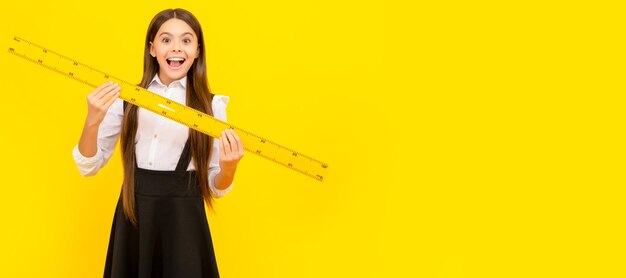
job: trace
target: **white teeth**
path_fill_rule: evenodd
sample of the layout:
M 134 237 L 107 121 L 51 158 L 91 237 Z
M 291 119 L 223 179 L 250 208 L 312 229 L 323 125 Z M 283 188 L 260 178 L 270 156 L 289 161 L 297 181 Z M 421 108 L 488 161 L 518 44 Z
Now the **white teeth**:
M 180 61 L 181 62 L 185 60 L 182 58 L 170 58 L 167 60 L 174 61 Z

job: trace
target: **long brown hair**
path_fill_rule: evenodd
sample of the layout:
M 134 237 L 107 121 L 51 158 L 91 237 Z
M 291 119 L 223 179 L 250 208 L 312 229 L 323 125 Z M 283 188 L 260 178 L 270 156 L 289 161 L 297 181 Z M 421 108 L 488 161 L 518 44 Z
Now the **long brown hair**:
M 173 17 L 184 21 L 193 29 L 198 39 L 198 57 L 193 63 L 187 74 L 186 99 L 186 105 L 209 115 L 213 115 L 211 104 L 214 97 L 209 88 L 206 71 L 206 59 L 203 34 L 199 21 L 189 11 L 182 9 L 168 9 L 160 12 L 152 19 L 147 32 L 145 43 L 143 76 L 140 86 L 144 88 L 148 87 L 155 74 L 159 73 L 159 65 L 156 59 L 150 55 L 150 45 L 162 24 Z M 135 173 L 134 169 L 136 161 L 135 152 L 135 137 L 137 129 L 137 115 L 138 107 L 129 103 L 125 109 L 121 135 L 121 147 L 124 171 L 124 179 L 122 189 L 122 200 L 125 214 L 133 224 L 137 225 L 137 217 L 135 209 L 134 180 Z M 189 137 L 191 141 L 191 152 L 195 165 L 197 180 L 200 191 L 209 208 L 212 208 L 212 198 L 208 183 L 208 168 L 212 141 L 210 136 L 189 128 Z

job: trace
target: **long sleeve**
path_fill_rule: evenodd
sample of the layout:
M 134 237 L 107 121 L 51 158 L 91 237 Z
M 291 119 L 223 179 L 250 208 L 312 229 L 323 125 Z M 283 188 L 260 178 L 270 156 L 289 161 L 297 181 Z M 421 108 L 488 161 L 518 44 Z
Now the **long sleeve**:
M 232 183 L 226 188 L 222 190 L 215 188 L 215 177 L 221 170 L 219 163 L 219 140 L 215 138 L 212 138 L 212 149 L 210 157 L 208 178 L 209 180 L 209 186 L 212 193 L 215 198 L 220 198 L 224 196 L 232 189 L 234 182 Z M 212 105 L 214 117 L 218 119 L 223 121 L 227 121 L 226 112 L 226 107 L 229 100 L 229 96 L 215 95 L 213 99 Z
M 93 176 L 103 167 L 104 167 L 114 152 L 116 144 L 120 134 L 123 117 L 123 99 L 117 99 L 110 107 L 98 130 L 97 149 L 97 153 L 92 157 L 86 157 L 81 154 L 78 148 L 78 143 L 74 148 L 72 154 L 79 171 L 84 176 Z

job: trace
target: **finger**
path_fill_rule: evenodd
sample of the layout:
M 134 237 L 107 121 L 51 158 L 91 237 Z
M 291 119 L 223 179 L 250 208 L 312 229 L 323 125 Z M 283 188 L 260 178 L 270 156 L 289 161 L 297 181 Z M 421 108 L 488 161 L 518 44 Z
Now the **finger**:
M 228 138 L 225 132 L 223 130 L 221 138 L 223 138 L 223 142 L 222 147 L 223 147 L 225 156 L 230 154 L 231 150 L 230 145 L 228 141 Z
M 239 137 L 234 129 L 230 129 L 228 130 L 230 134 L 235 141 L 236 142 L 240 142 L 240 137 Z
M 239 153 L 238 148 L 238 144 L 234 134 L 234 131 L 229 129 L 227 131 L 226 129 L 226 134 L 229 141 L 229 145 L 233 153 Z
M 240 137 L 235 133 L 234 134 L 238 144 L 239 156 L 240 158 L 243 157 L 244 153 L 244 149 L 242 141 Z
M 244 151 L 241 139 L 234 130 L 231 130 L 232 136 L 234 139 L 236 143 L 234 148 L 239 157 L 241 157 L 242 156 Z
M 109 88 L 105 88 L 101 93 L 101 97 L 97 101 L 104 103 L 108 102 L 110 99 L 116 97 L 117 94 L 121 91 L 121 87 L 119 85 L 115 84 L 114 85 L 114 86 Z
M 109 82 L 106 82 L 97 87 L 94 91 L 94 92 L 98 92 L 102 90 L 106 87 L 111 85 L 112 84 L 114 83 L 111 81 L 107 81 Z
M 104 110 L 108 110 L 109 107 L 117 100 L 120 93 L 119 92 L 119 91 L 111 95 L 110 99 L 107 100 L 104 105 Z
M 98 95 L 97 100 L 101 100 L 105 99 L 104 101 L 106 101 L 105 96 L 106 97 L 110 95 L 110 94 L 115 93 L 120 90 L 121 90 L 121 87 L 116 83 L 114 83 L 104 88 L 100 91 Z
M 224 136 L 220 136 L 219 139 L 218 145 L 219 153 L 219 157 L 221 158 L 225 157 L 224 148 Z
M 91 96 L 93 98 L 94 98 L 100 94 L 105 88 L 113 84 L 113 82 L 111 81 L 104 83 L 92 91 L 93 92 L 88 95 Z

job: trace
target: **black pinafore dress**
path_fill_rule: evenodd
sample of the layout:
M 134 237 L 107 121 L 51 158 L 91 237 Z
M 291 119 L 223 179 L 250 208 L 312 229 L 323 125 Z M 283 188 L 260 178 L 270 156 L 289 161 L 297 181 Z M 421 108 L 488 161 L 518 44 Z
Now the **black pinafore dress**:
M 142 169 L 135 166 L 135 197 L 138 221 L 138 225 L 134 226 L 126 217 L 123 211 L 121 196 L 118 202 L 114 216 L 105 266 L 104 277 L 124 278 L 131 277 L 147 278 L 164 277 L 181 277 L 190 278 L 219 277 L 211 236 L 205 212 L 204 200 L 196 183 L 195 171 L 186 171 L 191 159 L 190 142 L 188 139 L 175 171 L 158 171 Z

